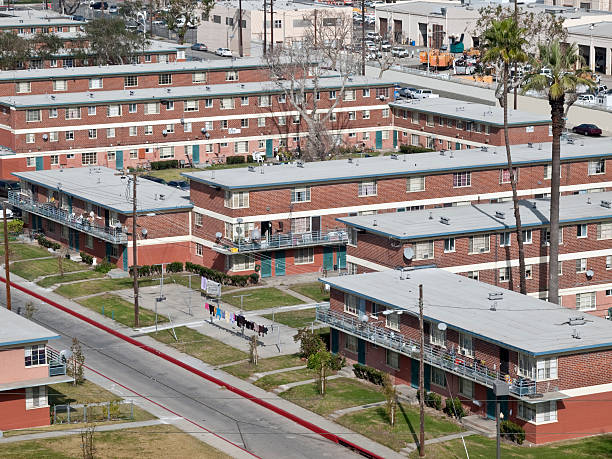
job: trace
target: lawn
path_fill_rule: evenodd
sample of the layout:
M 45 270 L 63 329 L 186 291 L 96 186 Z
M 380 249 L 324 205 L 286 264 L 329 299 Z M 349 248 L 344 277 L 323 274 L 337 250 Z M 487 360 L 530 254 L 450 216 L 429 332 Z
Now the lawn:
M 248 358 L 248 354 L 232 347 L 220 341 L 202 334 L 190 328 L 182 326 L 174 329 L 179 341 L 177 342 L 170 330 L 165 330 L 150 334 L 149 336 L 182 352 L 190 355 L 202 361 L 211 365 L 219 365 L 245 359 Z
M 41 276 L 56 274 L 59 274 L 58 263 L 57 257 L 52 257 L 54 258 L 30 261 L 23 261 L 11 263 L 11 271 L 15 274 L 23 278 L 31 281 Z M 64 272 L 69 272 L 87 269 L 86 265 L 78 263 L 64 258 L 63 263 Z
M 104 315 L 107 317 L 113 317 L 114 312 L 114 320 L 127 326 L 134 327 L 134 305 L 131 303 L 116 295 L 107 293 L 102 295 L 86 298 L 78 301 L 79 304 L 99 313 L 102 313 L 102 306 L 104 309 Z M 150 326 L 155 324 L 155 313 L 147 309 L 139 308 L 139 327 Z M 158 323 L 168 322 L 168 319 L 164 316 L 158 313 Z
M 195 172 L 201 170 L 197 168 L 175 168 L 173 169 L 151 170 L 149 174 L 150 175 L 160 178 L 168 182 L 174 180 L 186 181 L 188 178 L 181 176 L 181 173 L 186 172 Z
M 302 304 L 301 300 L 273 287 L 267 287 L 265 288 L 258 288 L 238 291 L 226 294 L 221 297 L 222 301 L 237 307 L 241 307 L 241 298 L 236 296 L 242 294 L 248 295 L 243 298 L 243 310 L 249 311 L 284 306 Z
M 32 244 L 18 243 L 10 243 L 9 245 L 10 249 L 9 253 L 10 261 L 14 261 L 31 259 L 36 258 L 49 257 L 53 256 L 48 250 L 37 245 Z M 0 256 L 4 258 L 4 243 L 0 247 Z
M 327 393 L 322 397 L 318 392 L 315 383 L 296 387 L 280 394 L 284 398 L 311 411 L 321 415 L 327 415 L 340 409 L 382 401 L 384 397 L 380 391 L 372 387 L 353 379 L 345 378 L 332 379 L 327 382 Z
M 224 371 L 242 379 L 247 379 L 255 373 L 262 373 L 280 369 L 306 365 L 306 362 L 300 359 L 296 354 L 290 355 L 282 355 L 258 360 L 258 365 L 256 366 L 246 362 L 222 368 Z
M 308 309 L 283 312 L 274 314 L 274 320 L 279 323 L 283 324 L 296 329 L 310 326 L 315 319 L 316 311 L 313 307 L 312 309 Z M 262 316 L 270 320 L 273 318 L 272 313 Z
M 391 427 L 385 407 L 380 406 L 345 415 L 337 419 L 336 422 L 375 441 L 398 451 L 405 447 L 409 443 L 414 443 L 418 440 L 420 420 L 418 407 L 399 402 L 395 426 Z M 435 416 L 426 413 L 425 420 L 425 429 L 426 439 L 434 438 L 458 432 L 462 430 L 460 426 L 450 421 L 445 415 Z
M 506 458 L 537 459 L 579 459 L 608 458 L 612 457 L 612 435 L 605 435 L 555 443 L 551 445 L 532 447 L 518 446 L 502 441 L 501 452 L 501 457 Z M 477 435 L 464 438 L 471 459 L 487 459 L 495 457 L 496 445 L 495 439 L 490 439 Z M 426 446 L 426 457 L 445 457 L 466 458 L 462 442 L 458 439 L 442 443 Z M 418 458 L 418 450 L 409 456 L 413 458 Z
M 56 284 L 77 281 L 89 279 L 98 278 L 104 277 L 104 274 L 98 272 L 93 270 L 78 272 L 68 273 L 63 276 L 57 275 L 46 277 L 36 283 L 42 287 L 48 288 Z
M 313 282 L 311 283 L 289 285 L 289 289 L 311 298 L 316 302 L 320 302 L 329 301 L 330 297 L 329 292 L 321 288 L 325 286 L 319 282 Z
M 167 459 L 176 459 L 188 457 L 199 458 L 225 459 L 230 457 L 171 425 L 157 425 L 147 427 L 108 432 L 96 432 L 94 438 L 94 444 L 96 451 L 95 457 L 100 459 L 113 458 L 128 458 L 139 457 L 144 458 L 163 457 Z M 48 459 L 70 459 L 83 457 L 81 449 L 81 436 L 77 434 L 61 438 L 19 442 L 14 443 L 0 444 L 0 457 L 15 459 L 43 458 Z
M 130 277 L 113 279 L 107 278 L 73 284 L 62 285 L 55 290 L 56 293 L 68 298 L 73 298 L 118 290 L 133 289 L 133 279 Z M 173 275 L 165 278 L 165 283 L 171 283 L 174 281 L 183 285 L 187 285 L 188 277 L 180 275 Z M 159 280 L 155 280 L 151 277 L 149 278 L 139 278 L 139 286 L 144 287 L 154 285 L 159 285 Z M 195 278 L 192 281 L 196 287 L 197 280 Z

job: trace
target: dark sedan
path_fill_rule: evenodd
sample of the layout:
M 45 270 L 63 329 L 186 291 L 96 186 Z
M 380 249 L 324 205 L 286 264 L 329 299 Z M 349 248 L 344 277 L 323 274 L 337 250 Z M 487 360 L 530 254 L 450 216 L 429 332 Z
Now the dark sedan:
M 178 188 L 184 191 L 185 191 L 189 190 L 190 186 L 188 181 L 172 180 L 167 183 L 167 185 L 173 187 Z
M 599 136 L 602 134 L 602 130 L 600 128 L 593 124 L 581 124 L 575 127 L 571 130 L 575 133 L 580 134 L 587 136 Z
M 192 50 L 201 51 L 208 51 L 208 49 L 206 45 L 202 43 L 194 43 L 191 47 Z

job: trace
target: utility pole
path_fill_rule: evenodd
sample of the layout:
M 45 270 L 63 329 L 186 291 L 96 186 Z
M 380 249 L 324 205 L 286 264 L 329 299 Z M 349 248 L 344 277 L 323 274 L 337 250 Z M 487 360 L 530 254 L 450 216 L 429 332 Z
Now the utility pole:
M 362 23 L 361 28 L 362 34 L 361 38 L 362 58 L 362 75 L 365 76 L 366 69 L 365 66 L 366 59 L 365 40 L 365 34 L 366 36 L 365 27 L 365 0 L 361 0 L 361 15 Z
M 275 0 L 270 0 L 270 27 L 271 31 L 270 42 L 270 50 L 271 54 L 273 52 L 274 40 L 274 27 L 273 6 L 273 1 Z
M 515 61 L 514 66 L 514 102 L 513 107 L 514 105 L 514 110 L 517 110 L 518 102 L 518 83 L 517 79 L 518 75 L 517 67 L 517 63 Z M 518 1 L 514 0 L 514 19 L 517 29 L 518 27 L 518 21 L 519 17 L 518 12 Z M 503 101 L 506 103 L 508 101 Z
M 6 307 L 10 312 L 11 308 L 11 303 L 10 280 L 9 257 L 8 230 L 7 219 L 7 209 L 6 202 L 2 202 L 3 214 L 4 239 L 5 259 L 5 270 L 6 292 Z
M 419 451 L 419 457 L 425 457 L 425 434 L 424 425 L 425 421 L 424 404 L 424 396 L 425 398 L 424 389 L 424 331 L 423 308 L 423 285 L 419 284 L 419 318 L 420 340 L 420 345 L 419 376 L 419 395 L 420 417 Z
M 239 35 L 239 56 L 243 58 L 243 43 L 242 22 L 242 0 L 239 0 L 239 19 L 238 23 L 239 31 L 238 29 Z
M 264 0 L 263 5 L 263 17 L 264 21 L 263 28 L 263 55 L 265 56 L 267 52 L 267 15 L 266 0 Z
M 153 37 L 153 0 L 149 0 L 149 25 L 150 37 Z M 145 31 L 145 37 L 146 35 L 146 29 Z
M 135 328 L 139 326 L 139 296 L 138 273 L 137 250 L 137 233 L 136 235 L 137 227 L 137 172 L 133 171 L 133 200 L 132 223 L 132 234 L 133 256 L 133 279 L 134 301 L 134 326 Z

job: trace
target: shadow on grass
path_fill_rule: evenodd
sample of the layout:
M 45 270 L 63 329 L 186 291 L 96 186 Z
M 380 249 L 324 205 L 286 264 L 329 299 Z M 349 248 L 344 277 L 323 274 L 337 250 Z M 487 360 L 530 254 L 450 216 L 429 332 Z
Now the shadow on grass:
M 418 436 L 404 408 L 402 403 L 397 403 L 398 407 L 410 431 L 413 438 L 414 442 L 418 447 L 419 440 Z
M 60 405 L 74 403 L 77 401 L 76 399 L 69 397 L 65 394 L 56 390 L 50 386 L 47 386 L 48 398 L 53 405 Z

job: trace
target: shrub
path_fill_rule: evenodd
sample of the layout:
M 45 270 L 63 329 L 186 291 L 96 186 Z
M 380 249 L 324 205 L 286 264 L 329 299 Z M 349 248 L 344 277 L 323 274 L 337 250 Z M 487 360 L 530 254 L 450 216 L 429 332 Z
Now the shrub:
M 189 272 L 195 273 L 206 278 L 224 285 L 241 286 L 246 286 L 248 282 L 255 283 L 259 282 L 259 276 L 255 273 L 248 275 L 228 275 L 222 272 L 218 271 L 196 264 L 189 262 L 185 262 L 185 270 Z
M 161 170 L 165 169 L 178 168 L 179 162 L 178 160 L 162 160 L 164 161 L 159 161 L 151 162 L 151 169 L 154 170 Z
M 342 369 L 346 364 L 346 358 L 343 357 L 338 354 L 332 354 L 332 356 L 330 362 L 330 368 L 335 371 L 338 371 Z
M 256 284 L 258 283 L 260 278 L 258 273 L 253 273 L 249 275 L 249 280 L 251 284 Z
M 445 406 L 444 411 L 448 416 L 453 417 L 460 419 L 466 415 L 466 413 L 460 400 L 458 397 L 453 398 L 447 398 L 445 402 Z
M 525 438 L 525 432 L 523 428 L 515 423 L 511 421 L 507 420 L 503 420 L 500 424 L 500 432 L 501 436 L 515 442 L 520 445 L 524 442 Z
M 176 273 L 184 271 L 183 270 L 183 263 L 178 261 L 170 263 L 166 266 L 166 272 L 172 273 Z
M 83 252 L 80 252 L 80 255 L 83 263 L 90 265 L 92 265 L 94 260 L 93 256 L 90 255 Z
M 428 406 L 437 410 L 441 410 L 442 408 L 442 398 L 439 394 L 432 392 L 426 392 L 425 395 L 425 404 Z
M 22 232 L 23 231 L 24 223 L 22 220 L 17 219 L 13 219 L 13 220 L 7 222 L 7 227 L 9 234 L 17 234 Z
M 400 147 L 400 153 L 407 154 L 430 152 L 434 151 L 433 149 L 427 148 L 421 146 L 417 146 L 405 144 L 401 144 Z
M 300 357 L 307 358 L 326 348 L 325 344 L 318 334 L 313 333 L 309 328 L 303 328 L 298 330 L 298 333 L 294 337 L 294 342 L 300 342 L 300 351 L 299 353 Z
M 94 268 L 96 272 L 104 273 L 105 274 L 109 272 L 113 267 L 113 265 L 107 260 L 105 259 Z
M 53 242 L 49 240 L 43 235 L 38 235 L 36 238 L 38 242 L 39 245 L 46 248 L 50 248 L 54 250 L 58 250 L 62 247 L 59 243 Z
M 161 264 L 158 264 L 154 265 L 150 265 L 150 274 L 160 274 L 161 276 L 162 270 L 162 266 Z
M 246 160 L 244 156 L 228 156 L 226 159 L 226 163 L 229 164 L 242 164 L 246 162 Z
M 353 371 L 356 377 L 360 379 L 364 379 L 377 385 L 382 385 L 384 381 L 384 373 L 381 371 L 364 365 L 358 364 L 353 364 Z

